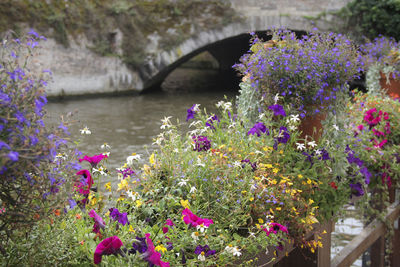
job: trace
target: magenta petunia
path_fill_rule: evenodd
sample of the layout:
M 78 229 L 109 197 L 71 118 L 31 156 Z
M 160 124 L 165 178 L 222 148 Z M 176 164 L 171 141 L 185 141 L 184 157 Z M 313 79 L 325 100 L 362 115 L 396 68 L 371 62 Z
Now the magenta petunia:
M 76 184 L 75 185 L 75 186 L 80 194 L 86 195 L 90 193 L 90 189 L 94 182 L 93 183 L 93 179 L 89 171 L 85 169 L 84 169 L 77 172 L 76 175 L 81 176 L 82 176 L 83 180 Z
M 288 231 L 286 227 L 278 223 L 270 223 L 269 229 L 265 228 L 261 229 L 266 233 L 268 237 L 271 233 L 276 234 L 280 231 L 288 234 Z
M 97 246 L 94 255 L 94 263 L 97 264 L 101 263 L 102 257 L 102 256 L 109 255 L 117 255 L 120 251 L 120 249 L 123 245 L 122 241 L 116 236 L 111 236 L 101 241 Z
M 79 159 L 79 162 L 86 161 L 88 161 L 91 165 L 92 167 L 96 167 L 99 162 L 105 158 L 107 158 L 107 155 L 99 154 L 97 155 L 93 155 L 95 156 L 90 157 L 86 155 L 85 154 L 84 158 Z
M 193 212 L 189 209 L 187 208 L 182 211 L 183 219 L 186 225 L 187 224 L 193 226 L 191 227 L 196 227 L 200 225 L 202 225 L 206 227 L 209 227 L 209 225 L 213 224 L 213 220 L 211 219 L 201 218 L 192 213 Z
M 150 234 L 148 233 L 145 234 L 147 246 L 147 251 L 143 254 L 145 255 L 144 259 L 150 263 L 155 265 L 157 266 L 166 267 L 170 267 L 170 263 L 161 261 L 161 255 L 159 252 L 155 251 L 155 247 L 151 239 L 150 238 Z
M 88 213 L 90 217 L 94 219 L 93 232 L 98 233 L 100 232 L 100 228 L 103 229 L 105 228 L 105 223 L 101 217 L 92 209 L 92 210 Z

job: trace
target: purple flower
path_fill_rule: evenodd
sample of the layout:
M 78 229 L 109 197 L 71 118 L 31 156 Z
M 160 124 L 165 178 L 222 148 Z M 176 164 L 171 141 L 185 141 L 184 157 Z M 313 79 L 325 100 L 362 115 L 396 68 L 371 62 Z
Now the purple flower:
M 9 159 L 15 162 L 16 161 L 18 161 L 19 157 L 19 153 L 14 151 L 10 151 L 8 154 Z
M 216 116 L 218 115 L 214 115 L 214 116 L 207 120 L 205 125 L 213 130 L 215 130 L 215 128 L 213 122 L 215 121 L 220 122 L 220 119 Z
M 210 149 L 211 147 L 211 143 L 206 136 L 193 136 L 192 139 L 195 143 L 195 146 L 193 150 L 196 151 L 200 152 L 201 151 L 206 151 Z
M 113 220 L 117 221 L 121 224 L 125 226 L 127 224 L 129 224 L 127 216 L 127 213 L 120 213 L 118 209 L 116 208 L 110 208 L 109 211 L 110 211 L 110 215 L 109 215 Z
M 132 245 L 133 248 L 129 250 L 129 253 L 134 254 L 136 254 L 136 252 L 140 252 L 138 253 L 142 254 L 146 252 L 148 248 L 147 246 L 146 239 L 137 236 Z
M 93 232 L 98 233 L 100 232 L 100 228 L 103 229 L 105 228 L 105 223 L 101 217 L 92 209 L 89 213 L 89 216 L 93 218 L 94 219 Z
M 0 150 L 4 149 L 2 148 L 10 149 L 10 146 L 6 143 L 0 140 Z
M 286 144 L 290 138 L 290 135 L 286 127 L 282 126 L 281 125 L 278 136 L 275 138 L 274 149 L 276 150 L 279 143 L 281 143 Z
M 360 173 L 364 175 L 365 179 L 365 183 L 368 184 L 370 183 L 370 179 L 372 176 L 372 174 L 368 171 L 367 167 L 364 166 L 364 167 L 360 169 Z
M 268 129 L 266 127 L 262 122 L 258 122 L 248 131 L 247 135 L 252 135 L 257 134 L 258 137 L 260 137 L 262 133 L 267 133 L 268 136 L 270 134 Z
M 355 197 L 362 196 L 364 195 L 364 191 L 362 187 L 361 183 L 357 183 L 355 184 L 351 184 L 349 185 L 351 189 L 352 195 L 357 196 Z
M 197 106 L 195 103 L 192 107 L 187 110 L 187 116 L 186 121 L 187 121 L 194 118 L 195 114 L 196 114 L 196 110 Z
M 280 116 L 286 117 L 286 113 L 284 109 L 281 105 L 277 104 L 273 105 L 272 105 L 268 107 L 268 108 L 274 112 L 274 116 L 277 116 L 282 115 Z
M 203 252 L 206 258 L 207 257 L 215 254 L 217 252 L 214 250 L 210 250 L 209 246 L 207 245 L 203 245 L 205 246 L 198 245 L 196 248 L 194 253 L 197 255 L 199 255 Z

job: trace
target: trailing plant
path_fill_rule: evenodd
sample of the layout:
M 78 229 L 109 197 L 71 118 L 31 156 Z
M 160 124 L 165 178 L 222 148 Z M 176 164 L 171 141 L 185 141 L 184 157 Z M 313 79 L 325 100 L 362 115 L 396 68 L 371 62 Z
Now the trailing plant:
M 44 120 L 45 112 L 44 107 L 47 102 L 44 90 L 51 72 L 47 70 L 37 70 L 33 71 L 32 56 L 36 51 L 39 39 L 46 39 L 31 30 L 27 35 L 21 38 L 12 38 L 11 35 L 2 40 L 0 51 L 0 176 L 0 246 L 1 252 L 5 253 L 4 247 L 15 238 L 22 236 L 34 226 L 36 222 L 45 219 L 52 214 L 54 210 L 63 207 L 69 196 L 65 192 L 64 187 L 69 188 L 71 174 L 75 172 L 76 164 L 74 157 L 77 152 L 72 150 L 68 147 L 68 139 L 67 121 L 61 121 L 58 127 L 51 129 L 45 127 Z

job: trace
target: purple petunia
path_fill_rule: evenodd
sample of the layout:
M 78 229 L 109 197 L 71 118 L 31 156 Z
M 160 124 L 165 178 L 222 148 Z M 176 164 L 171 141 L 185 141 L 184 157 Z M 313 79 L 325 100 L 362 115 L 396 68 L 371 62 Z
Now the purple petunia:
M 278 116 L 280 115 L 284 117 L 286 117 L 286 113 L 283 107 L 284 106 L 282 106 L 278 104 L 274 104 L 276 105 L 272 105 L 268 107 L 268 108 L 274 112 L 274 116 Z
M 126 211 L 125 213 L 120 213 L 118 209 L 116 208 L 110 208 L 109 211 L 110 211 L 110 215 L 109 215 L 114 221 L 118 221 L 121 224 L 125 226 L 127 224 L 129 224 Z
M 191 120 L 189 119 L 194 119 L 194 117 L 196 113 L 196 112 L 198 109 L 198 105 L 196 104 L 195 103 L 192 107 L 187 110 L 187 116 L 186 121 Z
M 364 195 L 364 191 L 362 187 L 362 184 L 361 183 L 357 183 L 355 184 L 351 184 L 349 185 L 351 189 L 352 195 L 357 196 L 355 197 L 362 196 Z
M 19 157 L 19 153 L 15 151 L 10 151 L 7 156 L 8 156 L 8 157 L 10 160 L 16 162 L 14 161 L 18 161 Z
M 265 125 L 261 122 L 257 122 L 248 132 L 247 135 L 252 135 L 257 134 L 258 137 L 260 137 L 262 133 L 267 133 L 268 136 L 270 134 L 269 131 Z
M 217 115 L 215 115 L 213 116 L 207 120 L 205 125 L 213 130 L 215 130 L 214 121 L 220 122 L 220 120 Z
M 277 150 L 277 147 L 279 143 L 286 144 L 290 138 L 290 134 L 287 128 L 283 126 L 281 126 L 279 130 L 279 134 L 278 135 L 275 139 L 275 142 L 273 146 L 274 149 Z
M 211 250 L 208 245 L 203 245 L 205 246 L 200 245 L 199 244 L 196 248 L 194 253 L 197 255 L 203 254 L 206 258 L 207 257 L 215 254 L 216 252 L 215 250 Z

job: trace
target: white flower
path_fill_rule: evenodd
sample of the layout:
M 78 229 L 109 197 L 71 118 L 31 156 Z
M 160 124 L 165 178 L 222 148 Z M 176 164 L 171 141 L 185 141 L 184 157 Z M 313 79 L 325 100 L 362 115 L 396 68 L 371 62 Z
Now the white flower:
M 199 124 L 202 124 L 202 121 L 200 120 L 196 120 L 198 121 L 194 121 L 188 126 L 190 127 L 195 126 Z
M 296 143 L 297 147 L 298 150 L 303 151 L 301 150 L 305 149 L 305 145 L 302 143 Z
M 198 235 L 199 237 L 199 233 L 197 232 L 193 232 L 191 235 L 191 237 L 195 240 L 193 241 L 198 241 L 199 239 Z
M 192 186 L 189 193 L 195 193 L 197 191 L 196 187 Z
M 249 233 L 249 237 L 255 238 L 256 237 L 255 234 L 256 233 L 250 232 Z
M 236 167 L 242 167 L 242 166 L 241 162 L 237 161 L 235 161 L 234 163 L 233 161 L 233 166 Z
M 274 96 L 274 101 L 276 105 L 279 100 L 279 94 L 278 93 Z
M 224 109 L 225 111 L 230 110 L 232 110 L 232 103 L 231 102 L 228 102 L 224 103 Z
M 111 149 L 111 147 L 107 144 L 109 143 L 105 143 L 101 145 L 101 149 Z
M 110 152 L 103 152 L 102 154 L 108 157 L 110 156 Z
M 132 153 L 132 155 L 127 157 L 127 164 L 129 165 L 133 165 L 134 160 L 138 160 L 142 157 L 138 154 L 134 153 Z
M 206 259 L 203 251 L 198 255 L 198 259 L 201 261 L 205 261 Z
M 94 168 L 93 169 L 93 173 L 99 172 L 102 176 L 103 175 L 107 176 L 106 170 L 107 171 L 104 167 L 100 166 L 98 169 Z
M 333 128 L 337 131 L 339 131 L 339 127 L 335 124 L 334 123 Z
M 219 101 L 216 105 L 217 108 L 222 107 L 220 106 L 224 105 L 225 102 L 223 101 Z
M 318 149 L 315 151 L 315 153 L 318 157 L 319 156 L 322 154 L 322 151 Z
M 266 114 L 262 113 L 258 116 L 259 120 L 261 120 L 266 116 L 264 115 Z
M 299 115 L 297 114 L 295 115 L 290 115 L 290 121 L 295 122 L 301 121 L 300 120 Z
M 229 125 L 228 128 L 235 128 L 236 126 L 236 122 L 231 122 L 233 123 Z
M 197 225 L 196 228 L 198 230 L 202 233 L 204 233 L 204 231 L 209 227 L 204 226 L 204 224 L 199 224 L 201 225 Z
M 239 247 L 238 249 L 236 245 L 235 247 L 232 248 L 232 252 L 233 256 L 239 256 L 237 257 L 241 256 L 242 252 L 241 254 Z
M 293 125 L 290 125 L 289 128 L 292 132 L 293 131 L 297 130 L 297 127 Z
M 179 183 L 178 182 L 178 186 L 182 187 L 183 186 L 187 185 L 188 179 L 184 180 L 186 179 L 181 179 Z
M 229 253 L 232 253 L 232 249 L 233 249 L 232 245 L 227 245 L 229 246 L 226 246 L 224 250 Z
M 269 252 L 268 247 L 267 246 L 265 253 L 267 256 Z
M 198 158 L 197 161 L 196 166 L 206 167 L 205 166 L 205 164 L 201 162 L 200 158 Z
M 86 126 L 82 129 L 80 129 L 80 132 L 83 136 L 83 134 L 90 135 L 91 133 L 91 132 L 87 126 Z
M 313 148 L 317 146 L 316 142 L 314 141 L 309 141 L 311 142 L 306 143 Z
M 253 191 L 255 191 L 257 189 L 257 185 L 252 183 L 251 184 L 250 190 Z
M 163 117 L 165 118 L 161 120 L 162 124 L 160 127 L 162 129 L 168 128 L 172 127 L 170 120 L 170 118 L 173 118 L 170 116 L 166 117 Z
M 195 104 L 193 107 L 193 111 L 198 112 L 200 109 L 199 110 L 200 104 Z
M 55 157 L 55 161 L 60 160 L 66 160 L 67 158 L 67 156 L 66 155 L 62 153 L 58 153 Z
M 130 191 L 132 190 L 128 190 L 127 192 L 128 198 L 129 196 L 132 200 L 133 201 L 137 200 L 136 199 L 136 194 L 138 193 L 134 192 Z

